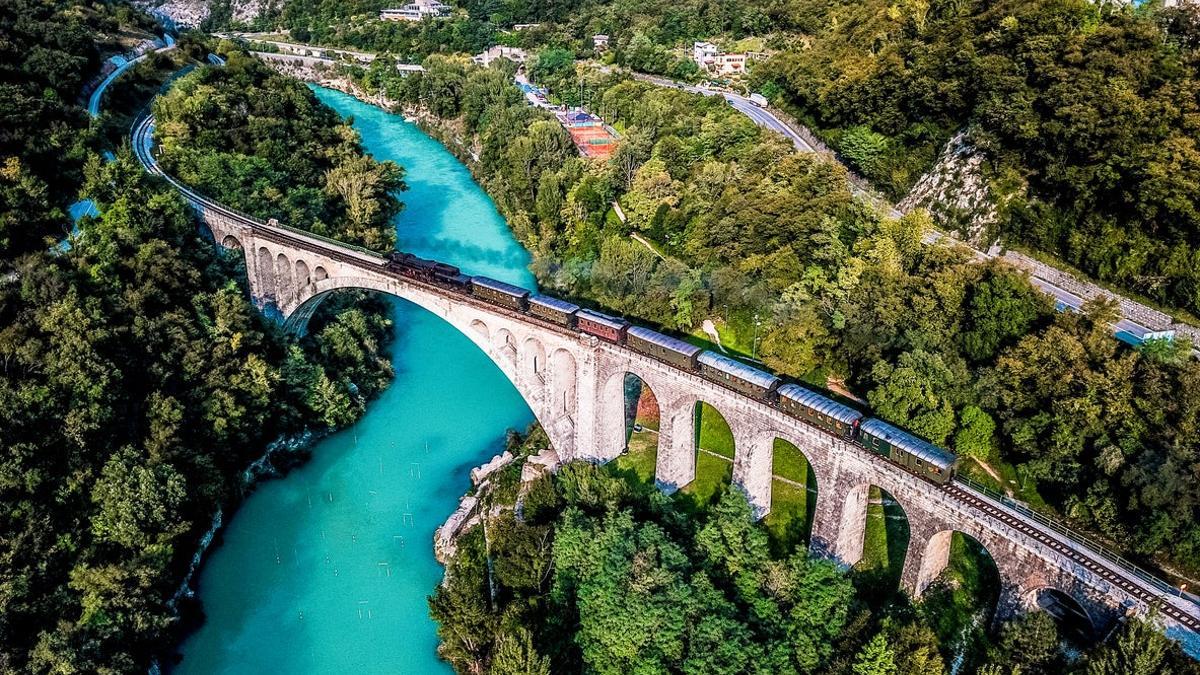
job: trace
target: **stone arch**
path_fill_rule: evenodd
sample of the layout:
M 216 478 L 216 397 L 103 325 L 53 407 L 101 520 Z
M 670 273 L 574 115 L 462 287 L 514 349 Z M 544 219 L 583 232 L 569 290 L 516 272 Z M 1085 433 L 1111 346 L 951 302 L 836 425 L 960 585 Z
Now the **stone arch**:
M 522 374 L 530 376 L 536 381 L 545 382 L 546 378 L 547 360 L 545 347 L 535 336 L 529 336 L 524 341 L 520 350 Z
M 820 481 L 813 463 L 801 443 L 789 436 L 775 431 L 768 431 L 756 436 L 750 452 L 745 453 L 746 477 L 741 483 L 753 503 L 767 510 L 765 524 L 772 535 L 772 545 L 781 556 L 810 541 L 816 514 L 816 503 L 821 497 L 819 491 Z
M 453 326 L 486 354 L 513 385 L 545 429 L 552 445 L 567 459 L 576 457 L 574 426 L 577 402 L 575 357 L 564 347 L 559 347 L 547 362 L 554 373 L 554 397 L 547 396 L 546 389 L 534 387 L 517 372 L 516 341 L 508 328 L 489 330 L 487 313 L 481 318 L 447 310 L 444 299 L 380 275 L 368 274 L 341 276 L 314 281 L 288 310 L 283 329 L 294 334 L 303 334 L 309 321 L 325 297 L 340 289 L 364 289 L 393 295 L 422 308 Z
M 328 279 L 328 274 L 326 270 L 323 266 L 317 265 L 313 270 L 313 281 L 316 282 L 322 281 Z
M 575 415 L 578 403 L 577 395 L 577 364 L 573 355 L 567 349 L 559 348 L 552 353 L 549 360 L 552 399 L 551 404 L 552 410 L 571 416 Z
M 1030 609 L 1046 612 L 1053 617 L 1058 624 L 1063 635 L 1068 638 L 1080 643 L 1087 643 L 1095 640 L 1098 635 L 1099 625 L 1084 604 L 1070 594 L 1053 586 L 1046 585 L 1033 588 L 1026 592 L 1023 604 Z
M 914 598 L 919 598 L 953 566 L 954 573 L 950 581 L 951 591 L 972 594 L 977 607 L 986 609 L 988 616 L 995 611 L 999 601 L 1001 580 L 997 563 L 991 551 L 975 537 L 960 530 L 945 529 L 935 533 L 918 549 L 919 542 L 910 542 L 909 556 L 919 555 L 916 565 L 917 571 L 916 579 L 911 588 Z
M 256 275 L 258 279 L 258 294 L 265 302 L 276 301 L 277 295 L 276 278 L 274 274 L 274 260 L 270 251 L 264 247 L 260 247 L 257 252 L 256 269 Z
M 852 487 L 844 497 L 837 545 L 835 553 L 837 559 L 845 565 L 862 567 L 863 563 L 880 564 L 888 577 L 899 578 L 910 542 L 907 511 L 893 496 L 879 486 L 864 482 Z M 878 550 L 878 541 L 867 542 L 867 538 L 876 536 L 880 531 L 871 526 L 883 528 L 883 551 Z M 903 518 L 903 529 L 895 528 L 889 533 L 888 523 L 899 516 Z M 889 539 L 889 534 L 903 538 L 904 548 L 897 550 L 898 541 L 894 542 Z M 882 554 L 885 559 L 870 559 Z M 871 523 L 872 519 L 879 522 Z
M 225 235 L 221 241 L 221 246 L 227 249 L 243 250 L 243 246 L 240 240 L 236 237 L 232 235 Z
M 685 490 L 692 498 L 693 503 L 700 508 L 717 501 L 734 480 L 734 464 L 738 457 L 738 447 L 730 425 L 725 415 L 715 406 L 700 399 L 695 399 L 691 406 L 692 446 L 693 475 Z
M 307 286 L 311 283 L 311 277 L 307 263 L 302 260 L 297 260 L 295 263 L 295 283 L 297 290 L 301 289 Z
M 490 339 L 490 332 L 487 324 L 480 320 L 475 319 L 470 322 L 470 328 L 478 335 L 486 341 Z
M 495 334 L 493 346 L 497 353 L 505 358 L 511 363 L 516 363 L 517 359 L 517 346 L 516 339 L 510 330 L 501 327 Z
M 275 263 L 275 268 L 277 299 L 281 306 L 291 301 L 295 296 L 295 286 L 293 278 L 293 272 L 291 263 L 285 254 L 280 253 L 276 256 Z
M 620 460 L 622 469 L 633 471 L 641 480 L 654 481 L 658 475 L 658 464 L 663 453 L 661 438 L 665 431 L 659 413 L 659 400 L 651 385 L 640 375 L 625 368 L 611 374 L 601 386 L 599 403 L 598 438 L 600 457 L 607 459 L 623 456 Z

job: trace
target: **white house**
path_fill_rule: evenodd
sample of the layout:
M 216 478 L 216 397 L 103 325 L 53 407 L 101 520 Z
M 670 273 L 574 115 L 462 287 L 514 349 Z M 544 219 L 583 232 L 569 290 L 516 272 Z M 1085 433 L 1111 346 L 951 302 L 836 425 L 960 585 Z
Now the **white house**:
M 749 59 L 749 54 L 725 54 L 714 44 L 707 42 L 695 42 L 693 48 L 693 59 L 702 72 L 714 75 L 732 75 L 744 73 Z
M 443 17 L 449 14 L 450 6 L 443 3 L 438 0 L 416 0 L 399 8 L 383 9 L 380 13 L 380 19 L 387 21 L 419 21 L 427 17 Z
M 506 58 L 516 63 L 521 64 L 527 60 L 527 54 L 525 50 L 519 48 L 496 45 L 479 54 L 472 57 L 472 62 L 486 67 L 499 58 Z
M 597 34 L 593 36 L 593 45 L 595 51 L 603 51 L 607 50 L 609 43 L 609 36 L 604 34 Z

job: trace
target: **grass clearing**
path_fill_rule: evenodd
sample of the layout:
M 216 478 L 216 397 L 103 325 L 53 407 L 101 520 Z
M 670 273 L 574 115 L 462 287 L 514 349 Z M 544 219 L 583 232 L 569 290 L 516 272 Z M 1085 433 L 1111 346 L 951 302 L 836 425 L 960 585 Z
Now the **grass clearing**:
M 732 461 L 704 452 L 697 455 L 695 478 L 678 493 L 685 502 L 685 509 L 693 513 L 705 510 L 717 501 L 728 488 L 732 481 Z
M 628 444 L 629 450 L 617 458 L 613 463 L 618 471 L 630 471 L 637 476 L 640 482 L 653 484 L 655 480 L 658 438 L 657 434 L 650 432 L 635 432 L 630 436 Z
M 703 402 L 699 402 L 695 413 L 696 421 L 696 430 L 698 441 L 698 447 L 718 454 L 731 460 L 735 457 L 735 445 L 731 430 L 727 422 L 713 406 Z
M 873 485 L 869 488 L 864 539 L 863 557 L 855 567 L 857 571 L 877 578 L 880 582 L 892 586 L 898 584 L 909 542 L 909 526 L 903 510 L 893 498 L 879 488 Z

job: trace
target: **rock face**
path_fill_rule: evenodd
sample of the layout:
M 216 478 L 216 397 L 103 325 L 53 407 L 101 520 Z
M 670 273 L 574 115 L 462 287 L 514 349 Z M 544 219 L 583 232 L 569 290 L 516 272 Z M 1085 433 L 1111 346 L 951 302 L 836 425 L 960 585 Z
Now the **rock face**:
M 977 247 L 984 249 L 998 219 L 997 203 L 981 170 L 984 157 L 975 147 L 965 131 L 960 131 L 947 144 L 933 168 L 920 179 L 910 192 L 896 207 L 905 214 L 914 209 L 923 208 L 928 210 L 939 228 L 954 232 Z
M 210 0 L 143 0 L 134 4 L 152 13 L 163 16 L 172 21 L 178 28 L 196 28 L 211 14 Z M 231 0 L 233 20 L 240 23 L 248 23 L 257 17 L 263 9 L 265 3 L 261 0 Z

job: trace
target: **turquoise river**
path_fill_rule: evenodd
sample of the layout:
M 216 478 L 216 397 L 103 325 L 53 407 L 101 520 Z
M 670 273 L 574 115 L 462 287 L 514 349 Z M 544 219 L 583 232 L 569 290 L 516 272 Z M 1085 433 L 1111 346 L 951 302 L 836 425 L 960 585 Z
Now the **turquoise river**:
M 523 428 L 533 419 L 528 407 L 498 369 L 461 334 L 426 311 L 396 300 L 395 381 L 357 424 L 316 444 L 310 461 L 284 478 L 263 483 L 235 512 L 197 582 L 206 622 L 181 645 L 182 661 L 171 670 L 176 674 L 251 673 L 303 674 L 308 673 L 449 673 L 451 668 L 437 660 L 435 626 L 428 616 L 426 599 L 443 574 L 432 554 L 432 536 L 469 485 L 468 471 L 501 449 L 507 428 Z M 400 248 L 458 264 L 468 271 L 532 286 L 527 257 L 488 198 L 459 161 L 411 123 L 337 92 L 316 88 L 317 96 L 344 116 L 352 116 L 368 150 L 379 159 L 395 160 L 407 169 L 406 207 L 396 223 Z

